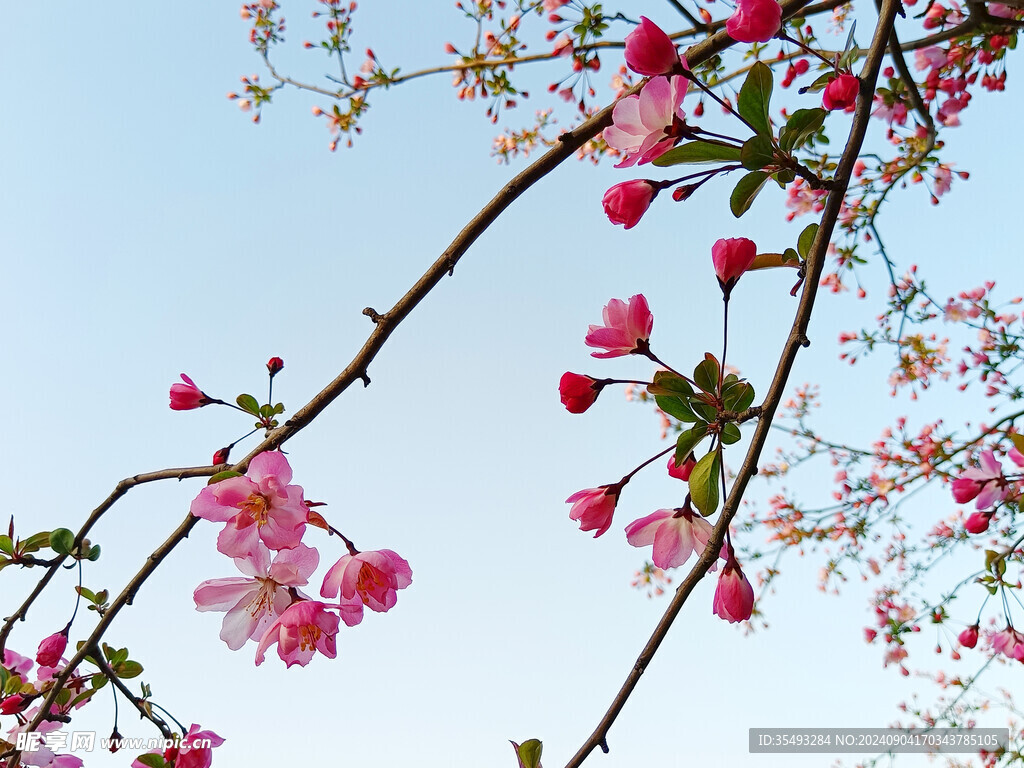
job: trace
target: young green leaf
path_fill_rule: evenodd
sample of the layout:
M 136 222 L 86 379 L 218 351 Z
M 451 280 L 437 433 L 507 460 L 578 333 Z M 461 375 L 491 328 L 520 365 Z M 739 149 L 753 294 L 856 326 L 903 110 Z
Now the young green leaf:
M 758 170 L 773 164 L 775 160 L 772 143 L 769 137 L 759 134 L 745 142 L 740 153 L 740 157 L 743 167 L 749 170 Z
M 677 466 L 681 465 L 705 436 L 708 434 L 708 425 L 705 423 L 698 423 L 693 427 L 681 433 L 678 437 L 674 457 Z
M 69 530 L 65 528 L 58 528 L 50 533 L 50 548 L 59 555 L 69 555 L 74 545 L 74 534 Z
M 770 68 L 762 62 L 756 62 L 752 67 L 741 88 L 737 101 L 737 111 L 753 128 L 757 133 L 769 137 L 773 136 L 769 118 L 769 106 L 773 83 L 773 76 Z
M 260 407 L 258 401 L 251 395 L 242 393 L 236 399 L 238 406 L 255 417 L 260 415 Z
M 705 358 L 702 362 L 697 365 L 694 371 L 694 382 L 705 392 L 713 394 L 717 391 L 719 380 L 720 368 L 717 359 L 709 353 L 706 353 Z
M 717 449 L 699 460 L 691 473 L 689 481 L 689 489 L 692 502 L 702 516 L 706 517 L 712 514 L 717 510 L 719 499 L 720 463 L 719 452 Z
M 779 142 L 781 149 L 788 152 L 799 148 L 822 127 L 827 111 L 821 108 L 799 109 L 792 114 L 780 132 Z
M 672 149 L 653 160 L 652 164 L 659 167 L 667 167 L 682 164 L 697 164 L 734 163 L 740 161 L 740 147 L 715 141 L 694 141 L 683 144 Z
M 696 422 L 698 419 L 689 406 L 686 401 L 678 397 L 673 397 L 658 395 L 655 398 L 657 406 L 667 414 L 681 421 L 689 423 Z
M 730 198 L 730 207 L 734 216 L 739 218 L 749 209 L 753 201 L 761 190 L 770 176 L 762 171 L 754 171 L 741 178 L 734 189 Z
M 812 223 L 805 228 L 798 237 L 797 250 L 802 258 L 806 259 L 810 253 L 810 249 L 819 228 L 818 223 Z

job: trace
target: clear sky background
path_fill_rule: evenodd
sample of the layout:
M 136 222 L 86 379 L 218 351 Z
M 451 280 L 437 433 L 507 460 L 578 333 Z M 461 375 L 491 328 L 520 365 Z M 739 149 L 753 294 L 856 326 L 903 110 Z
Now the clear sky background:
M 681 486 L 657 469 L 638 477 L 624 493 L 612 530 L 597 541 L 576 529 L 562 500 L 577 490 L 613 481 L 663 447 L 654 415 L 609 390 L 588 414 L 573 417 L 558 402 L 557 381 L 565 370 L 625 378 L 650 376 L 649 362 L 592 359 L 582 339 L 609 299 L 644 292 L 655 315 L 653 343 L 665 360 L 690 369 L 706 350 L 719 351 L 720 295 L 710 267 L 710 245 L 720 237 L 750 236 L 765 251 L 782 251 L 811 219 L 785 224 L 782 191 L 768 189 L 742 221 L 728 214 L 728 182 L 709 185 L 684 206 L 662 201 L 630 233 L 609 224 L 599 202 L 605 188 L 633 174 L 571 161 L 518 200 L 398 331 L 370 367 L 371 387 L 354 387 L 287 447 L 297 483 L 361 549 L 393 548 L 411 563 L 414 581 L 393 610 L 338 635 L 338 658 L 287 670 L 273 654 L 256 669 L 253 644 L 233 653 L 218 639 L 221 615 L 196 613 L 191 592 L 204 579 L 235 575 L 233 565 L 213 549 L 218 526 L 203 523 L 152 577 L 106 639 L 142 662 L 155 699 L 187 724 L 195 721 L 229 739 L 214 757 L 223 768 L 314 760 L 340 765 L 512 766 L 509 739 L 543 738 L 546 766 L 561 766 L 595 727 L 666 605 L 630 588 L 632 574 L 650 553 L 627 546 L 621 528 L 634 519 L 681 502 Z M 75 9 L 32 3 L 6 3 L 0 206 L 5 295 L 0 314 L 8 424 L 0 455 L 7 470 L 3 516 L 13 512 L 20 533 L 79 524 L 123 476 L 166 467 L 200 464 L 246 429 L 246 420 L 223 408 L 175 414 L 167 408 L 167 388 L 185 371 L 208 393 L 228 399 L 245 390 L 264 397 L 266 359 L 286 360 L 274 392 L 293 413 L 342 369 L 372 329 L 362 308 L 388 309 L 514 171 L 488 157 L 492 128 L 480 103 L 458 102 L 445 75 L 376 95 L 354 149 L 328 153 L 329 134 L 309 109 L 325 100 L 285 91 L 255 127 L 224 95 L 260 67 L 233 2 L 180 7 L 124 2 Z M 777 593 L 762 604 L 772 628 L 749 636 L 711 615 L 713 580 L 700 584 L 608 738 L 612 753 L 591 757 L 593 766 L 829 765 L 833 758 L 747 755 L 748 727 L 885 726 L 900 715 L 894 706 L 924 684 L 881 668 L 881 649 L 864 644 L 861 628 L 871 622 L 868 586 L 851 582 L 839 599 L 817 592 L 819 556 L 786 560 Z M 996 278 L 1008 297 L 1019 290 L 1018 192 L 996 143 L 1021 118 L 1012 71 L 1006 95 L 980 94 L 948 138 L 947 158 L 973 173 L 936 209 L 920 187 L 900 193 L 881 222 L 891 251 L 902 265 L 921 263 L 941 296 Z M 822 428 L 865 445 L 896 415 L 981 419 L 985 408 L 970 396 L 889 399 L 884 355 L 852 369 L 837 360 L 837 333 L 872 325 L 887 283 L 877 262 L 862 272 L 870 301 L 825 292 L 791 382 L 822 382 Z M 190 481 L 137 488 L 94 529 L 104 557 L 86 572 L 85 585 L 116 591 L 182 518 L 203 483 Z M 385 64 L 410 69 L 444 62 L 443 42 L 464 43 L 473 33 L 449 2 L 390 2 L 360 7 L 355 49 L 371 44 Z M 734 293 L 730 358 L 763 394 L 793 313 L 790 273 L 749 275 Z M 73 604 L 71 572 L 13 633 L 9 647 L 31 656 L 39 639 L 65 625 Z M 316 36 L 311 1 L 285 4 L 289 28 L 282 68 L 313 79 L 328 67 L 298 44 Z M 526 124 L 555 71 L 539 67 L 526 78 L 534 95 L 497 126 Z M 4 615 L 20 602 L 35 574 L 5 569 L 0 586 Z M 940 488 L 911 509 L 923 531 L 954 508 Z M 76 719 L 76 727 L 110 732 L 112 707 L 106 691 Z M 823 465 L 798 480 L 803 499 L 827 499 L 833 468 Z M 623 2 L 623 11 L 677 25 L 667 2 Z M 121 733 L 156 735 L 122 704 Z M 127 765 L 132 755 L 87 755 L 87 766 Z M 309 531 L 327 565 L 344 553 Z M 595 81 L 606 85 L 619 62 L 610 54 Z M 757 482 L 749 498 L 762 500 L 778 488 Z M 920 661 L 935 642 L 924 636 L 913 650 Z M 1011 689 L 1020 676 L 1004 671 L 998 681 Z

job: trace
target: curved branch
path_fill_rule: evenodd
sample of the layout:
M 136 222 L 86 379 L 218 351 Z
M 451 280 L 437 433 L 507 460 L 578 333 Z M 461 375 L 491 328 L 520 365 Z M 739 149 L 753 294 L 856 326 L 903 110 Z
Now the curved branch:
M 896 0 L 883 0 L 879 22 L 860 77 L 860 92 L 850 136 L 836 172 L 834 189 L 829 193 L 819 229 L 806 260 L 807 274 L 796 315 L 775 374 L 762 406 L 762 412 L 746 455 L 705 550 L 678 588 L 665 612 L 612 703 L 595 730 L 571 760 L 565 768 L 578 768 L 597 746 L 607 751 L 606 736 L 694 588 L 717 558 L 729 527 L 749 482 L 757 471 L 757 463 L 766 442 L 775 411 L 781 402 L 797 352 L 810 343 L 806 335 L 829 244 L 852 174 L 853 166 L 865 137 L 876 79 L 900 2 Z

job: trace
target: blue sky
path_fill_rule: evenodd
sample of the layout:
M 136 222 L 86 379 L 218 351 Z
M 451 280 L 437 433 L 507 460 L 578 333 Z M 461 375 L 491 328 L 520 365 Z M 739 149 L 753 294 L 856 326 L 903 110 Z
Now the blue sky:
M 645 553 L 627 546 L 620 529 L 631 520 L 679 502 L 679 485 L 656 470 L 629 485 L 610 534 L 595 540 L 575 529 L 563 500 L 576 490 L 615 480 L 662 447 L 654 416 L 609 390 L 585 416 L 568 415 L 557 401 L 557 380 L 564 370 L 627 378 L 651 374 L 644 360 L 594 361 L 581 341 L 608 299 L 644 292 L 655 315 L 654 347 L 667 360 L 690 368 L 706 350 L 718 351 L 720 298 L 710 267 L 710 245 L 720 237 L 750 236 L 767 252 L 787 247 L 807 221 L 785 224 L 782 192 L 769 189 L 740 222 L 726 210 L 727 184 L 712 184 L 683 206 L 661 201 L 634 231 L 611 227 L 600 209 L 601 194 L 628 173 L 572 161 L 517 201 L 400 329 L 370 367 L 371 387 L 352 389 L 288 446 L 296 481 L 362 549 L 393 548 L 411 562 L 414 581 L 393 610 L 339 636 L 339 658 L 285 671 L 275 658 L 255 669 L 250 648 L 233 654 L 218 638 L 219 616 L 195 613 L 191 592 L 202 579 L 233 575 L 233 565 L 214 551 L 216 526 L 202 524 L 146 585 L 107 639 L 142 662 L 156 699 L 187 723 L 199 722 L 228 738 L 214 765 L 233 767 L 328 755 L 338 765 L 511 766 L 510 739 L 542 738 L 548 766 L 563 764 L 594 727 L 665 607 L 628 586 Z M 0 314 L 9 425 L 0 455 L 9 468 L 6 502 L 21 531 L 77 525 L 124 475 L 203 462 L 246 428 L 228 409 L 175 413 L 167 409 L 167 389 L 183 370 L 211 395 L 263 394 L 267 357 L 286 360 L 274 392 L 293 413 L 344 366 L 371 329 L 362 307 L 389 308 L 514 170 L 494 163 L 482 104 L 457 102 L 446 77 L 424 80 L 377 97 L 352 150 L 327 151 L 329 136 L 307 96 L 284 92 L 256 127 L 225 97 L 242 75 L 260 70 L 235 7 L 211 2 L 173 17 L 165 6 L 121 3 L 74 14 L 25 2 L 6 9 L 6 119 L 0 125 L 6 296 Z M 899 716 L 894 705 L 922 685 L 881 668 L 881 652 L 862 641 L 869 589 L 852 582 L 840 599 L 820 594 L 814 585 L 820 560 L 788 561 L 778 594 L 764 603 L 771 629 L 748 636 L 710 615 L 714 582 L 701 583 L 609 737 L 611 754 L 592 758 L 593 765 L 825 765 L 830 759 L 746 754 L 748 727 L 882 726 Z M 901 264 L 925 263 L 939 295 L 994 279 L 1014 292 L 1016 189 L 987 149 L 993 128 L 1021 117 L 1012 95 L 980 95 L 948 138 L 948 157 L 973 175 L 935 209 L 922 189 L 906 190 L 881 221 L 888 245 Z M 879 305 L 825 293 L 792 382 L 822 382 L 822 425 L 863 444 L 896 414 L 965 413 L 960 399 L 937 394 L 915 405 L 886 396 L 887 359 L 849 368 L 837 360 L 837 333 L 871 324 Z M 117 588 L 184 516 L 201 483 L 185 481 L 134 490 L 94 531 L 105 556 L 86 573 L 86 586 Z M 790 274 L 745 277 L 732 302 L 730 356 L 762 394 L 793 313 Z M 442 43 L 468 37 L 450 3 L 402 4 L 402 16 L 366 5 L 359 9 L 357 49 L 371 44 L 381 59 L 409 68 L 443 62 Z M 27 654 L 71 613 L 71 573 L 12 635 L 11 647 Z M 314 34 L 306 3 L 285 6 L 291 47 L 282 60 L 312 78 L 323 65 L 296 44 Z M 105 692 L 82 713 L 81 727 L 110 731 L 110 702 Z M 548 75 L 537 69 L 535 97 L 498 124 L 519 125 L 541 106 Z M 32 574 L 4 570 L 5 610 L 30 587 Z M 953 508 L 941 489 L 918 508 L 924 527 Z M 827 495 L 832 468 L 800 478 L 803 497 Z M 672 25 L 667 3 L 636 2 L 624 9 Z M 884 270 L 872 265 L 863 275 L 872 298 L 885 290 Z M 122 706 L 121 732 L 150 735 Z M 86 765 L 124 765 L 129 757 L 96 754 Z M 332 541 L 316 540 L 327 563 L 337 558 Z M 749 498 L 763 500 L 773 489 L 760 483 Z M 614 71 L 609 59 L 596 80 L 604 84 Z

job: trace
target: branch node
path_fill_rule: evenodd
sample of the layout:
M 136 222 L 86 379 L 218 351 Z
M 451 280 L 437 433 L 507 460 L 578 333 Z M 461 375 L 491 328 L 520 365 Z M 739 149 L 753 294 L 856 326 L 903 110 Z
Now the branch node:
M 367 307 L 362 310 L 362 314 L 370 318 L 374 324 L 379 324 L 384 320 L 384 316 L 380 314 L 374 309 L 371 307 Z
M 801 334 L 798 339 L 798 341 L 801 347 L 805 348 L 809 347 L 811 343 L 809 339 L 805 334 Z
M 609 748 L 607 742 L 606 737 L 602 737 L 599 743 L 601 749 L 604 754 L 609 754 Z
M 370 378 L 364 369 L 358 376 L 363 383 L 364 387 L 365 388 L 369 386 L 371 382 Z

